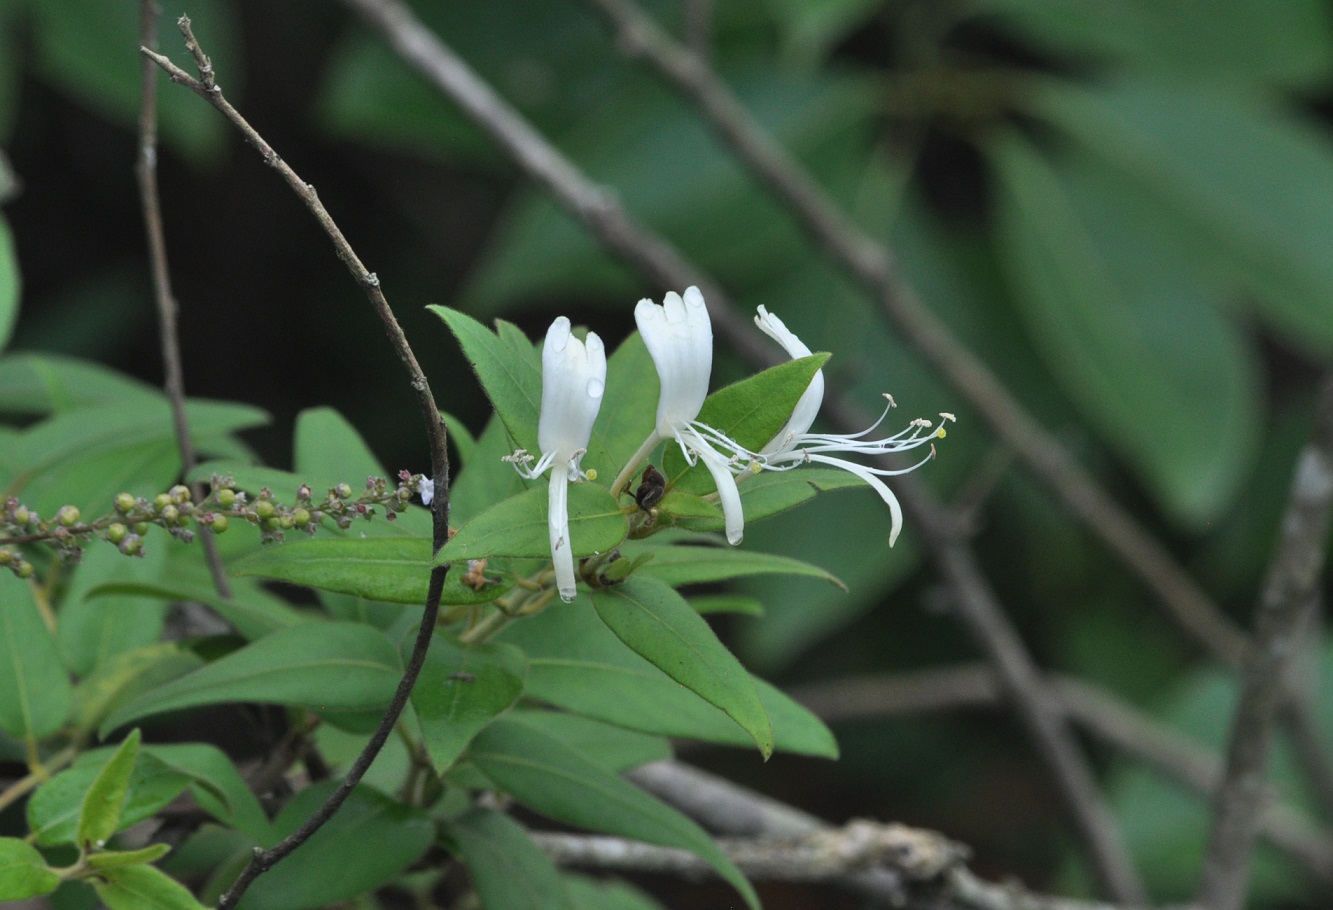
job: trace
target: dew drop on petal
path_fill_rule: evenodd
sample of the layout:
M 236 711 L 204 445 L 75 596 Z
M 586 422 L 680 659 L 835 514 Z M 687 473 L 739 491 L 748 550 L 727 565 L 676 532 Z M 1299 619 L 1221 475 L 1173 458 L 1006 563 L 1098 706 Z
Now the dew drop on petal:
M 605 385 L 601 379 L 595 378 L 590 378 L 587 384 L 587 394 L 591 399 L 600 399 L 604 393 Z

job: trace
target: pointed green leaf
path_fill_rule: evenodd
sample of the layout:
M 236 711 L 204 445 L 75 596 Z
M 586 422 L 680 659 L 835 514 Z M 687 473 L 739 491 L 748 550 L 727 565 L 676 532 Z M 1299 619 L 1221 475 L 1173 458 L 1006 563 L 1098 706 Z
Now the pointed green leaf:
M 83 800 L 77 827 L 76 844 L 84 850 L 100 847 L 119 827 L 122 806 L 128 791 L 129 780 L 138 757 L 141 732 L 136 728 L 127 737 L 94 779 Z
M 249 786 L 239 772 L 233 759 L 216 747 L 205 743 L 179 743 L 175 744 L 144 746 L 143 755 L 157 760 L 172 771 L 190 778 L 190 791 L 201 808 L 225 824 L 252 837 L 259 842 L 268 842 L 272 836 L 270 821 Z
M 492 506 L 461 527 L 435 558 L 436 563 L 497 556 L 550 558 L 551 550 L 548 522 L 548 491 L 544 483 Z M 595 483 L 570 484 L 568 499 L 570 541 L 574 556 L 583 557 L 611 551 L 626 538 L 628 530 L 627 518 L 607 489 Z
M 478 731 L 513 705 L 522 693 L 527 662 L 519 648 L 506 644 L 464 645 L 442 635 L 436 635 L 411 698 L 426 745 L 437 771 L 442 774 L 452 765 Z
M 92 605 L 105 610 L 112 610 L 120 597 L 136 597 L 168 602 L 192 601 L 206 604 L 234 627 L 243 637 L 254 640 L 277 630 L 313 621 L 312 614 L 303 613 L 262 588 L 259 584 L 233 581 L 231 597 L 218 597 L 215 588 L 189 584 L 175 572 L 170 579 L 155 583 L 111 581 L 96 585 L 87 591 L 86 598 Z
M 522 355 L 480 323 L 463 313 L 438 305 L 432 305 L 427 308 L 440 317 L 453 332 L 515 445 L 537 455 L 537 430 L 540 413 L 541 389 L 541 373 L 539 357 L 530 345 Z
M 734 548 L 707 546 L 681 545 L 651 548 L 654 558 L 639 571 L 640 575 L 658 579 L 673 587 L 720 581 L 736 577 L 765 574 L 793 575 L 820 578 L 846 591 L 846 585 L 836 577 L 814 565 L 789 557 Z
M 73 765 L 43 784 L 29 800 L 26 809 L 28 825 L 40 845 L 75 844 L 85 801 L 96 780 L 115 752 L 108 747 L 83 753 Z M 155 814 L 177 797 L 189 783 L 188 777 L 173 770 L 151 756 L 141 753 L 134 764 L 118 811 L 117 830 L 123 830 Z
M 54 640 L 40 614 L 28 581 L 16 578 L 11 571 L 0 573 L 0 713 L 0 729 L 17 738 L 41 738 L 57 730 L 65 721 L 71 701 L 71 688 L 68 673 L 63 665 Z
M 242 648 L 162 688 L 147 692 L 115 711 L 101 729 L 109 730 L 135 719 L 177 709 L 235 701 L 249 701 L 303 706 L 321 710 L 374 708 L 388 703 L 401 675 L 401 663 L 394 645 L 380 631 L 357 623 L 317 622 L 282 630 Z
M 707 622 L 670 586 L 654 578 L 636 577 L 616 587 L 594 591 L 592 598 L 599 617 L 626 645 L 681 684 L 726 713 L 752 737 L 766 760 L 773 751 L 772 724 L 748 673 L 719 640 Z
M 728 717 L 625 646 L 600 619 L 585 596 L 568 605 L 559 605 L 507 627 L 502 638 L 521 647 L 530 659 L 525 694 L 576 713 L 629 729 L 660 735 L 739 746 L 752 746 L 753 740 Z M 751 677 L 772 724 L 777 750 L 835 759 L 839 750 L 831 732 L 815 715 L 761 679 Z
M 618 773 L 630 770 L 652 762 L 668 759 L 673 755 L 671 747 L 665 738 L 637 732 L 565 711 L 527 708 L 518 708 L 508 716 L 557 738 L 585 754 L 596 757 L 597 762 Z
M 503 718 L 488 726 L 473 742 L 469 757 L 486 776 L 529 808 L 565 823 L 660 845 L 685 849 L 705 860 L 743 896 L 749 907 L 758 910 L 759 902 L 749 882 L 696 823 L 624 780 L 599 763 L 559 739 L 519 721 Z
M 20 839 L 4 837 L 0 839 L 0 897 L 6 900 L 19 900 L 49 894 L 58 887 L 62 879 L 48 868 L 42 854 L 34 847 Z
M 166 855 L 172 848 L 166 843 L 158 843 L 136 850 L 124 851 L 112 850 L 95 852 L 86 857 L 86 862 L 90 868 L 102 870 L 123 866 L 149 864 Z
M 434 838 L 434 823 L 424 811 L 398 803 L 370 787 L 357 786 L 337 813 L 298 850 L 257 880 L 238 904 L 238 910 L 302 910 L 313 907 L 323 907 L 376 889 L 418 860 L 429 848 Z M 306 788 L 284 807 L 274 823 L 276 837 L 287 836 L 303 824 L 327 798 L 337 782 L 328 781 Z
M 444 833 L 470 873 L 482 906 L 515 910 L 575 910 L 564 891 L 559 873 L 553 863 L 531 840 L 521 825 L 501 813 L 478 807 L 445 824 Z
M 0 350 L 7 346 L 18 314 L 20 287 L 20 274 L 16 250 L 12 234 L 6 219 L 0 216 Z
M 743 595 L 725 595 L 713 595 L 695 596 L 688 599 L 691 607 L 702 615 L 709 615 L 719 613 L 730 613 L 758 617 L 764 614 L 763 604 L 755 598 Z
M 431 568 L 431 543 L 430 539 L 401 537 L 360 539 L 350 536 L 342 539 L 323 538 L 290 542 L 253 551 L 232 564 L 232 571 L 237 575 L 262 577 L 383 602 L 422 605 L 426 598 Z M 486 603 L 501 595 L 513 585 L 510 580 L 489 583 L 479 591 L 463 581 L 463 570 L 447 574 L 442 604 L 469 604 Z
M 384 468 L 354 426 L 334 408 L 318 407 L 304 410 L 297 416 L 295 432 L 293 461 L 296 473 L 318 477 L 339 478 L 359 489 L 359 483 L 369 476 L 387 477 Z
M 829 353 L 816 354 L 779 364 L 715 392 L 706 399 L 698 417 L 699 421 L 721 432 L 752 451 L 757 451 L 769 442 L 786 424 L 795 406 L 815 375 L 829 359 Z M 690 470 L 678 446 L 670 445 L 666 450 L 664 472 L 671 482 L 690 492 L 706 492 L 715 488 L 707 471 L 701 467 L 689 473 L 688 481 L 681 476 Z
M 204 662 L 198 655 L 177 641 L 159 643 L 119 654 L 79 682 L 74 691 L 70 721 L 76 730 L 86 733 L 93 733 L 111 710 L 143 691 L 160 686 L 199 668 Z
M 99 897 L 110 910 L 205 910 L 188 889 L 157 868 L 145 864 L 102 869 L 92 883 Z

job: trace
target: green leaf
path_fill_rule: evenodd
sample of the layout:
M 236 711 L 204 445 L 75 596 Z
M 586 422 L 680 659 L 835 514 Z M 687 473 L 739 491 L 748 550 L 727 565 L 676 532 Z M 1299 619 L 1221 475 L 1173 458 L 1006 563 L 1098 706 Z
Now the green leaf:
M 515 445 L 536 455 L 540 450 L 537 444 L 537 429 L 539 421 L 542 383 L 540 361 L 534 350 L 529 347 L 524 356 L 518 358 L 512 348 L 478 322 L 465 314 L 439 305 L 432 305 L 427 308 L 440 317 L 453 332 Z
M 0 895 L 6 900 L 19 900 L 49 894 L 57 888 L 63 879 L 48 869 L 44 858 L 36 848 L 17 838 L 0 837 Z
M 378 459 L 353 425 L 336 410 L 330 407 L 309 408 L 299 414 L 296 421 L 293 463 L 297 474 L 342 479 L 355 485 L 368 476 L 388 477 Z
M 548 491 L 544 484 L 513 496 L 489 508 L 461 527 L 458 532 L 437 554 L 435 563 L 492 557 L 517 557 L 550 558 L 551 548 L 548 524 Z M 609 552 L 625 540 L 628 530 L 627 518 L 606 488 L 591 482 L 570 484 L 568 495 L 570 545 L 576 558 Z
M 275 631 L 312 621 L 312 617 L 299 611 L 255 584 L 237 583 L 234 577 L 230 579 L 233 583 L 230 597 L 220 597 L 212 586 L 189 585 L 179 572 L 172 572 L 169 582 L 145 583 L 109 581 L 89 589 L 85 597 L 92 606 L 114 612 L 122 596 L 150 599 L 169 603 L 192 601 L 206 604 L 235 628 L 239 634 L 248 639 L 256 639 Z M 273 546 L 276 550 L 290 545 Z M 159 605 L 158 612 L 162 612 L 166 607 Z
M 508 716 L 559 739 L 585 754 L 595 756 L 599 763 L 618 773 L 630 770 L 652 762 L 672 758 L 671 746 L 664 738 L 641 733 L 568 712 L 519 708 Z
M 389 701 L 401 675 L 401 663 L 394 645 L 380 631 L 360 624 L 333 622 L 313 622 L 275 632 L 161 688 L 145 693 L 115 711 L 101 727 L 104 732 L 136 719 L 172 710 L 235 701 L 248 701 L 302 706 L 320 710 L 358 709 L 382 706 Z
M 156 401 L 162 399 L 162 392 L 154 387 L 99 364 L 61 355 L 29 353 L 10 353 L 0 359 L 0 409 L 10 413 L 39 414 L 133 401 Z
M 432 564 L 430 539 L 395 537 L 391 538 L 325 538 L 290 542 L 253 551 L 232 564 L 232 572 L 242 576 L 254 576 L 352 595 L 374 601 L 419 605 L 425 604 Z M 497 582 L 477 591 L 463 581 L 464 571 L 454 571 L 447 574 L 442 602 L 446 604 L 486 604 L 512 587 L 512 581 Z
M 73 704 L 69 721 L 79 732 L 94 733 L 111 710 L 142 692 L 161 686 L 199 668 L 204 662 L 196 653 L 177 642 L 161 642 L 119 654 L 82 679 L 73 690 Z
M 121 809 L 128 791 L 129 781 L 138 757 L 140 738 L 140 730 L 134 729 L 126 738 L 96 776 L 83 799 L 77 827 L 76 844 L 83 850 L 98 848 L 119 828 Z
M 434 825 L 429 816 L 421 810 L 401 804 L 366 786 L 357 786 L 335 816 L 312 836 L 306 844 L 257 880 L 238 904 L 239 910 L 259 910 L 266 907 L 293 910 L 323 906 L 375 890 L 419 859 L 429 848 L 434 838 Z M 333 780 L 307 787 L 285 806 L 274 823 L 276 837 L 288 836 L 309 818 L 337 785 Z
M 117 655 L 149 645 L 160 640 L 169 604 L 163 600 L 138 596 L 136 592 L 123 589 L 113 596 L 92 597 L 93 590 L 109 584 L 148 585 L 159 582 L 167 571 L 167 554 L 171 546 L 161 539 L 150 538 L 141 557 L 129 559 L 113 546 L 90 541 L 74 571 L 60 604 L 57 640 L 64 660 L 74 673 L 84 676 L 94 672 Z
M 7 346 L 17 319 L 21 284 L 17 253 L 12 234 L 6 219 L 0 216 L 0 350 Z
M 831 468 L 801 467 L 790 471 L 766 471 L 757 475 L 743 474 L 737 478 L 744 513 L 747 524 L 778 514 L 814 498 L 816 493 L 855 488 L 869 489 L 868 485 L 849 472 Z M 722 518 L 682 517 L 678 524 L 683 528 L 702 531 L 721 531 L 725 527 Z
M 88 855 L 85 859 L 90 868 L 101 870 L 131 865 L 140 865 L 154 862 L 167 854 L 172 848 L 163 842 L 139 849 L 127 851 L 111 850 L 96 852 Z
M 698 420 L 728 436 L 745 448 L 757 451 L 769 442 L 786 424 L 796 404 L 808 387 L 814 376 L 828 360 L 830 354 L 820 353 L 779 364 L 719 390 L 708 397 L 701 408 Z M 670 445 L 666 451 L 663 470 L 672 485 L 678 484 L 688 492 L 707 492 L 715 489 L 711 476 L 702 465 L 691 471 L 678 446 Z
M 146 865 L 131 865 L 102 869 L 92 883 L 99 897 L 110 910 L 206 910 L 185 887 L 157 868 Z
M 0 681 L 0 729 L 17 738 L 41 738 L 56 731 L 65 721 L 70 708 L 71 688 L 68 674 L 63 666 L 54 640 L 39 612 L 29 581 L 19 579 L 7 571 L 0 574 Z
M 771 722 L 749 675 L 707 624 L 674 589 L 657 579 L 635 577 L 616 587 L 594 591 L 592 598 L 599 617 L 628 646 L 673 679 L 723 711 L 752 736 L 765 760 L 773 753 L 773 734 Z
M 501 813 L 477 807 L 444 825 L 444 834 L 469 870 L 482 906 L 515 910 L 573 910 L 556 867 L 532 841 L 519 824 Z
M 639 571 L 639 575 L 655 578 L 673 587 L 694 584 L 714 582 L 749 575 L 772 574 L 804 576 L 822 579 L 846 592 L 847 588 L 843 582 L 823 569 L 794 558 L 728 547 L 680 545 L 651 548 L 654 558 Z
M 586 598 L 580 597 L 570 604 L 559 605 L 510 626 L 503 632 L 503 639 L 519 645 L 529 657 L 526 694 L 582 715 L 626 728 L 654 734 L 740 746 L 754 744 L 750 736 L 715 707 L 688 690 L 624 645 L 602 622 Z M 829 758 L 838 756 L 837 744 L 827 727 L 810 712 L 761 679 L 751 677 L 773 727 L 776 750 Z
M 26 809 L 29 826 L 40 845 L 75 844 L 79 835 L 79 825 L 87 795 L 113 755 L 113 749 L 105 748 L 84 753 L 71 766 L 42 785 L 29 800 Z M 116 830 L 123 830 L 155 814 L 177 797 L 189 783 L 188 777 L 173 770 L 151 756 L 141 753 L 134 763 L 119 810 Z
M 989 155 L 1001 178 L 996 229 L 1016 293 L 1016 301 L 1034 342 L 1063 386 L 1156 493 L 1157 499 L 1195 527 L 1217 517 L 1232 501 L 1256 453 L 1260 431 L 1258 359 L 1218 307 L 1218 292 L 1163 251 L 1147 218 L 1136 218 L 1124 202 L 1131 193 L 1077 165 L 1057 172 L 1014 132 L 990 144 Z
M 664 910 L 663 906 L 636 889 L 621 881 L 593 879 L 564 873 L 562 880 L 566 891 L 575 905 L 582 910 Z
M 688 599 L 690 606 L 702 615 L 725 613 L 758 617 L 764 614 L 763 604 L 755 598 L 742 595 L 706 595 L 692 597 Z
M 489 778 L 529 808 L 565 823 L 656 844 L 685 849 L 705 860 L 742 895 L 751 909 L 758 910 L 758 899 L 748 881 L 700 827 L 685 816 L 648 795 L 566 743 L 527 724 L 506 718 L 495 721 L 477 736 L 469 753 L 473 762 Z
M 1333 258 L 1328 255 L 1326 237 L 1333 235 L 1333 149 L 1326 134 L 1283 112 L 1237 95 L 1201 86 L 1124 80 L 1092 90 L 1050 81 L 1035 85 L 1029 100 L 1033 112 L 1075 138 L 1092 154 L 1113 166 L 1150 194 L 1164 216 L 1158 233 L 1165 242 L 1253 293 L 1259 315 L 1297 346 L 1325 354 L 1333 350 Z
M 464 645 L 442 635 L 436 635 L 411 697 L 425 743 L 437 771 L 442 774 L 452 765 L 478 731 L 512 706 L 522 693 L 526 667 L 525 655 L 515 646 L 499 643 Z
M 268 842 L 272 837 L 271 823 L 251 789 L 238 770 L 234 760 L 216 747 L 205 743 L 179 743 L 175 744 L 144 746 L 143 754 L 159 761 L 167 768 L 190 779 L 190 791 L 201 808 L 225 824 L 252 837 L 259 842 Z

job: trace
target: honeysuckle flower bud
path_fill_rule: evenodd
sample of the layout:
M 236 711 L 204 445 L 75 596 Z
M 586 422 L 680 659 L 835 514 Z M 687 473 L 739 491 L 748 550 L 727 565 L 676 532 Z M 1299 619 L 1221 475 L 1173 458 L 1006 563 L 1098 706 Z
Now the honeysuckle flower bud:
M 661 306 L 645 298 L 636 305 L 635 320 L 646 347 L 658 371 L 661 388 L 654 433 L 639 451 L 646 452 L 660 441 L 675 439 L 690 466 L 701 460 L 715 480 L 723 513 L 727 539 L 732 544 L 740 543 L 743 532 L 743 513 L 733 470 L 741 470 L 748 461 L 756 456 L 719 431 L 698 421 L 697 417 L 708 392 L 712 358 L 712 335 L 710 319 L 702 294 L 696 287 L 689 287 L 683 295 L 668 291 Z
M 893 436 L 877 439 L 868 438 L 895 405 L 891 396 L 885 395 L 888 404 L 878 420 L 865 430 L 854 434 L 813 434 L 808 432 L 822 404 L 824 383 L 822 370 L 816 373 L 783 429 L 762 448 L 754 465 L 762 469 L 786 470 L 808 462 L 827 464 L 850 472 L 873 487 L 890 509 L 891 517 L 890 546 L 895 542 L 902 525 L 901 507 L 893 493 L 880 478 L 909 472 L 935 456 L 933 440 L 945 436 L 944 426 L 933 429 L 931 421 L 920 419 L 912 421 L 906 429 Z M 834 455 L 844 453 L 876 455 L 903 452 L 924 445 L 930 445 L 930 453 L 920 462 L 910 467 L 895 470 L 869 467 Z M 780 344 L 793 359 L 811 355 L 810 349 L 775 316 L 759 305 L 755 323 L 760 329 Z M 941 413 L 942 420 L 954 421 L 954 415 Z
M 580 467 L 605 390 L 606 358 L 603 343 L 595 333 L 589 332 L 585 342 L 573 336 L 569 320 L 561 315 L 552 323 L 546 336 L 542 357 L 542 387 L 538 437 L 541 454 L 534 464 L 532 456 L 522 450 L 508 457 L 522 476 L 533 479 L 550 468 L 548 528 L 558 593 L 565 602 L 573 601 L 576 594 L 576 577 L 569 537 L 568 484 L 587 477 Z

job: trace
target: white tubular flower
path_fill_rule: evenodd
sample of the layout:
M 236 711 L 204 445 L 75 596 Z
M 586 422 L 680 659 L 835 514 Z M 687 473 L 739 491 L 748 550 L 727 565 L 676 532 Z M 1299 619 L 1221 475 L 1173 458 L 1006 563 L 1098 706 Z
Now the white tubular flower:
M 572 335 L 569 320 L 562 315 L 553 322 L 546 336 L 542 357 L 543 373 L 538 439 L 542 455 L 529 467 L 533 457 L 521 449 L 509 458 L 522 476 L 533 479 L 551 467 L 549 486 L 549 529 L 552 557 L 558 592 L 566 603 L 576 596 L 576 576 L 569 538 L 568 485 L 588 477 L 580 467 L 605 390 L 606 358 L 603 343 L 595 333 L 589 332 L 585 343 Z
M 873 487 L 891 510 L 890 546 L 895 542 L 902 525 L 901 507 L 893 493 L 880 478 L 910 472 L 934 456 L 933 440 L 945 436 L 944 426 L 933 429 L 930 420 L 914 419 L 906 429 L 893 436 L 877 439 L 867 438 L 880 424 L 895 405 L 891 396 L 885 395 L 889 403 L 878 420 L 865 430 L 855 434 L 813 434 L 808 432 L 822 403 L 824 384 L 822 371 L 817 372 L 782 430 L 764 446 L 754 464 L 764 469 L 786 470 L 807 462 L 823 463 L 848 471 Z M 850 453 L 876 455 L 903 452 L 924 445 L 930 445 L 930 454 L 913 466 L 897 470 L 870 467 L 838 457 L 831 453 Z M 812 351 L 775 316 L 759 305 L 755 323 L 760 329 L 780 344 L 793 359 L 808 356 Z M 943 420 L 953 421 L 953 414 L 941 414 Z
M 702 294 L 696 287 L 689 287 L 683 295 L 668 291 L 661 306 L 648 299 L 640 300 L 635 309 L 636 324 L 659 374 L 661 388 L 654 435 L 644 444 L 648 449 L 662 439 L 675 439 L 690 466 L 701 459 L 716 483 L 723 512 L 727 539 L 733 545 L 741 542 L 744 522 L 739 493 L 733 473 L 758 456 L 740 446 L 724 434 L 696 420 L 708 392 L 712 357 L 712 335 L 710 319 Z

